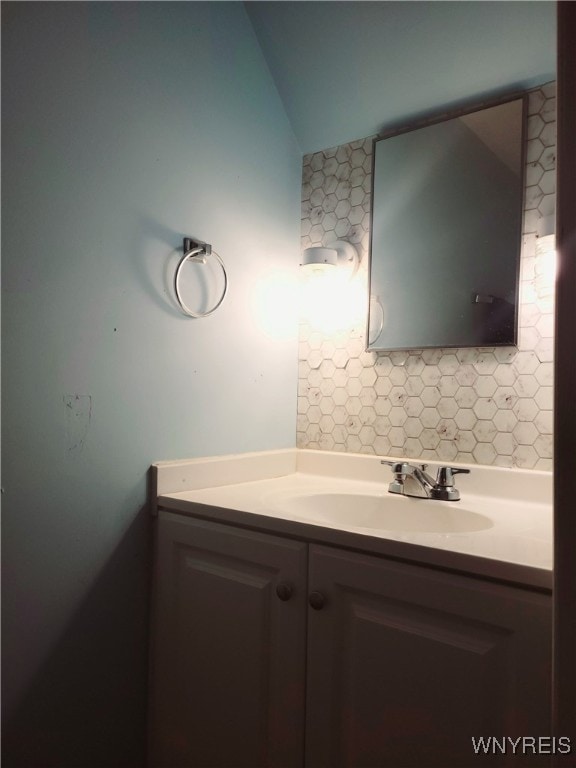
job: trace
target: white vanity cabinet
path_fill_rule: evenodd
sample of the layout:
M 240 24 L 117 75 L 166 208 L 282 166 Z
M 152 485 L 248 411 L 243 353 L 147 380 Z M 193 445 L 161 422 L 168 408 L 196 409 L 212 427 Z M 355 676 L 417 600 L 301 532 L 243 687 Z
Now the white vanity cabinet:
M 290 768 L 442 768 L 488 765 L 522 766 L 521 755 L 476 756 L 471 738 L 549 735 L 551 608 L 549 594 L 342 549 L 161 511 L 158 518 L 152 663 L 152 768 L 256 768 L 260 766 Z M 534 755 L 528 755 L 525 764 L 534 765 Z
M 306 590 L 307 544 L 163 512 L 158 518 L 156 535 L 153 612 L 150 742 L 151 768 L 257 768 L 261 766 L 298 766 L 303 763 L 306 632 Z
M 493 758 L 474 754 L 472 738 L 550 734 L 551 606 L 550 595 L 323 546 L 309 546 L 309 589 L 326 596 L 322 610 L 309 610 L 308 631 L 306 765 L 312 768 L 336 768 L 343 765 L 358 768 L 466 768 L 481 764 L 522 766 L 521 755 Z M 534 754 L 525 757 L 525 765 L 535 765 Z M 538 763 L 538 768 L 548 765 L 546 755 Z

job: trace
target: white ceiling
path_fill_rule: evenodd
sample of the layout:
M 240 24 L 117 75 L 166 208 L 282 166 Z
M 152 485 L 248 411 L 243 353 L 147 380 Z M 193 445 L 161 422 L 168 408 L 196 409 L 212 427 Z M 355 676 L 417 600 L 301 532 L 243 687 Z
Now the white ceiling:
M 372 0 L 368 2 L 347 0 L 264 2 L 244 2 L 302 151 L 307 153 L 365 137 L 438 111 L 528 88 L 555 79 L 555 2 L 547 0 L 509 1 Z

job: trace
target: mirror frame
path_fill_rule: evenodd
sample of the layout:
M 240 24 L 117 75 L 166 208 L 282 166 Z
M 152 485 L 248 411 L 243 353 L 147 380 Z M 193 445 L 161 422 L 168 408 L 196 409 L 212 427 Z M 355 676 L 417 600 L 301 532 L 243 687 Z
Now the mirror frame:
M 373 138 L 372 151 L 370 198 L 370 222 L 367 265 L 368 271 L 366 334 L 365 351 L 378 353 L 427 349 L 448 349 L 498 347 L 517 347 L 519 334 L 520 276 L 522 245 L 524 232 L 527 149 L 528 133 L 527 129 L 528 117 L 528 99 L 529 91 L 524 90 L 510 93 L 497 98 L 467 103 L 459 108 L 434 113 L 415 121 L 386 129 Z M 447 344 L 395 347 L 373 346 L 370 342 L 370 326 L 372 283 L 372 262 L 375 166 L 376 158 L 376 145 L 379 141 L 414 131 L 514 101 L 522 101 L 521 134 L 521 147 L 520 158 L 521 166 L 520 181 L 521 193 L 518 204 L 519 208 L 520 228 L 515 257 L 516 265 L 515 270 L 516 274 L 513 341 L 477 345 Z

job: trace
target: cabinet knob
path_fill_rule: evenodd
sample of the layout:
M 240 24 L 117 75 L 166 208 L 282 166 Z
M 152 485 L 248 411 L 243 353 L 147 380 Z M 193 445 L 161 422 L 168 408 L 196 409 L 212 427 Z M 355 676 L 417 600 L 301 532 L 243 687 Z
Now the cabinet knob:
M 281 601 L 288 601 L 292 596 L 293 592 L 293 588 L 289 583 L 283 582 L 279 582 L 276 587 L 276 593 L 278 597 Z
M 313 609 L 318 610 L 322 609 L 325 603 L 325 599 L 324 595 L 320 592 L 316 591 L 312 591 L 309 596 L 309 604 Z

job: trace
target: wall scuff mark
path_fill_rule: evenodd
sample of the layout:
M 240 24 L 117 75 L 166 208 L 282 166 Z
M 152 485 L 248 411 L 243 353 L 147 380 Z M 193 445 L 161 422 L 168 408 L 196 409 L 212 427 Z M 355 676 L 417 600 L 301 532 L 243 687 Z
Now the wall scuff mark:
M 92 415 L 92 397 L 89 395 L 64 395 L 63 399 L 65 407 L 66 455 L 70 457 L 75 456 L 81 453 L 85 444 L 90 426 Z

